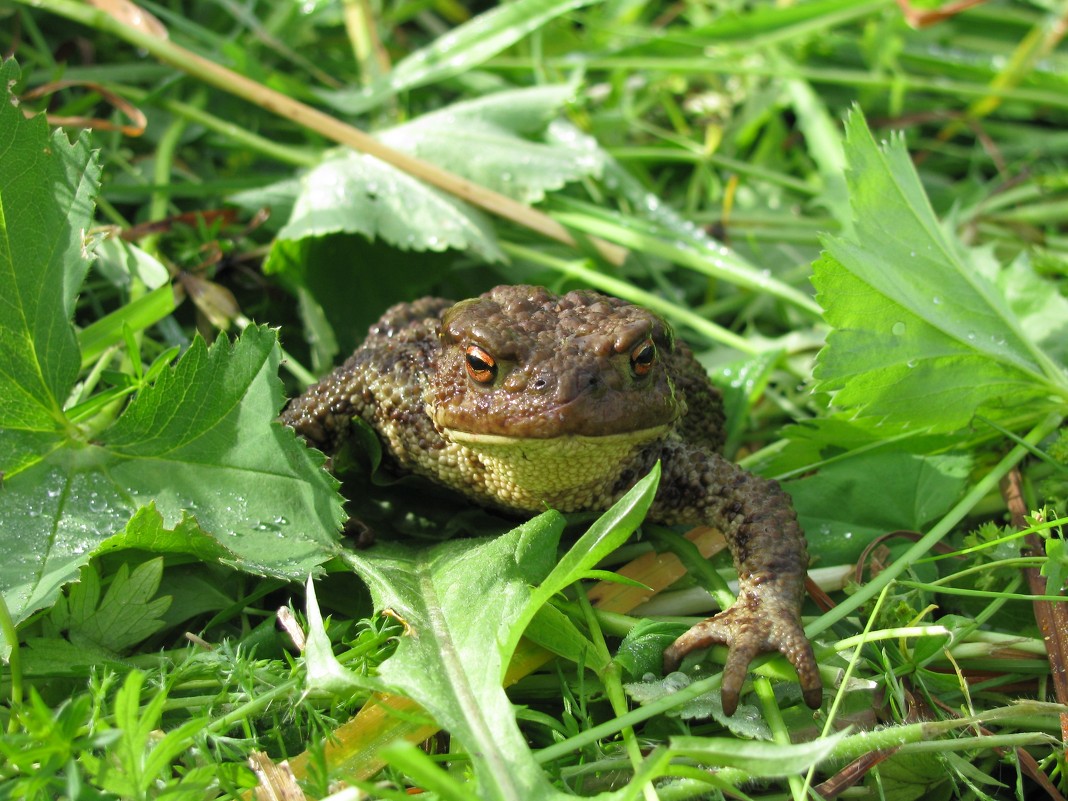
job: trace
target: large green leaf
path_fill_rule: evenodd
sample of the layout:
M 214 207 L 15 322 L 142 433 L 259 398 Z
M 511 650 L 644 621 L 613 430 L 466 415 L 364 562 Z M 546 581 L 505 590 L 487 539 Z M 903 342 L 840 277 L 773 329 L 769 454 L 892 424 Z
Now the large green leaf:
M 369 587 L 377 609 L 387 608 L 404 620 L 411 634 L 402 639 L 395 654 L 380 667 L 380 677 L 417 701 L 471 752 L 481 756 L 474 764 L 483 798 L 498 799 L 555 798 L 516 725 L 511 703 L 501 686 L 501 644 L 527 604 L 533 586 L 548 574 L 555 560 L 557 543 L 563 528 L 563 518 L 556 512 L 547 512 L 507 534 L 491 539 L 450 541 L 426 550 L 395 543 L 380 543 L 368 551 L 345 554 Z
M 85 133 L 72 145 L 61 130 L 50 135 L 43 114 L 26 119 L 11 92 L 20 79 L 17 65 L 11 60 L 0 63 L 0 290 L 0 456 L 0 473 L 10 478 L 61 442 L 69 426 L 62 406 L 79 370 L 79 352 L 70 322 L 77 293 L 90 262 L 84 248 L 100 170 Z
M 851 238 L 826 237 L 826 253 L 815 265 L 815 281 L 827 320 L 834 328 L 817 362 L 817 390 L 832 392 L 834 403 L 870 424 L 949 431 L 965 427 L 978 411 L 995 418 L 1026 411 L 1030 419 L 1068 402 L 1068 376 L 1033 336 L 1035 326 L 1025 326 L 999 284 L 997 267 L 984 252 L 967 250 L 948 226 L 937 221 L 900 136 L 879 148 L 861 115 L 855 111 L 848 120 L 846 149 L 850 198 L 856 223 Z M 1052 324 L 1063 339 L 1065 326 Z
M 402 638 L 396 653 L 380 667 L 381 678 L 418 702 L 470 752 L 482 756 L 474 765 L 481 799 L 552 799 L 558 797 L 543 775 L 516 724 L 511 704 L 501 685 L 503 670 L 520 636 L 548 598 L 576 580 L 630 535 L 646 512 L 656 489 L 660 469 L 655 469 L 605 513 L 557 564 L 556 546 L 564 525 L 562 516 L 550 511 L 502 536 L 490 539 L 450 541 L 425 550 L 396 543 L 381 543 L 366 551 L 344 554 L 368 585 L 377 609 L 387 608 L 404 620 L 409 634 Z
M 0 492 L 0 535 L 7 558 L 0 566 L 0 588 L 16 620 L 50 603 L 61 586 L 73 578 L 98 547 L 117 548 L 124 540 L 107 540 L 124 529 L 135 510 L 153 503 L 167 528 L 196 526 L 225 545 L 216 557 L 247 571 L 300 579 L 336 552 L 336 532 L 344 518 L 335 482 L 291 431 L 272 422 L 283 400 L 277 373 L 279 354 L 275 332 L 265 327 L 251 327 L 233 344 L 223 339 L 208 348 L 199 337 L 175 367 L 164 372 L 157 384 L 144 389 L 115 424 L 90 443 L 71 440 L 4 484 Z M 151 540 L 131 539 L 141 547 Z M 166 542 L 160 550 L 174 550 Z
M 272 422 L 284 401 L 277 371 L 280 355 L 276 333 L 265 327 L 250 327 L 233 345 L 223 338 L 210 348 L 198 337 L 176 366 L 163 370 L 155 384 L 143 386 L 117 420 L 90 417 L 75 426 L 63 408 L 79 375 L 80 356 L 70 317 L 89 263 L 84 233 L 90 228 L 98 172 L 85 135 L 73 146 L 60 131 L 50 136 L 43 116 L 26 119 L 9 95 L 19 76 L 14 62 L 5 62 L 0 71 L 0 245 L 0 427 L 0 548 L 6 557 L 0 565 L 0 589 L 16 622 L 53 601 L 61 585 L 72 580 L 98 548 L 139 547 L 163 551 L 176 550 L 174 529 L 196 554 L 264 574 L 300 578 L 336 553 L 336 532 L 344 518 L 334 480 L 321 469 L 322 459 L 298 442 L 293 432 Z M 191 533 L 212 537 L 223 545 L 212 549 Z M 153 504 L 152 522 L 134 513 Z

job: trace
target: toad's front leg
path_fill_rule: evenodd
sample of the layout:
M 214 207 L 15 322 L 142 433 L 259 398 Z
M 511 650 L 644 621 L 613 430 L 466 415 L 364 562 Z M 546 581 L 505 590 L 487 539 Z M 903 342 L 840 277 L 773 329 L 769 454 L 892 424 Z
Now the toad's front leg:
M 729 650 L 723 673 L 722 700 L 727 715 L 734 713 L 750 661 L 762 652 L 779 651 L 795 666 L 805 701 L 812 709 L 821 706 L 822 684 L 812 648 L 802 628 L 800 616 L 808 558 L 806 544 L 788 495 L 774 482 L 754 476 L 719 455 L 680 443 L 671 443 L 662 454 L 663 477 L 650 516 L 667 523 L 709 524 L 723 531 L 739 576 L 739 596 L 734 606 L 692 627 L 664 652 L 665 673 L 675 669 L 687 653 L 716 644 L 726 645 Z

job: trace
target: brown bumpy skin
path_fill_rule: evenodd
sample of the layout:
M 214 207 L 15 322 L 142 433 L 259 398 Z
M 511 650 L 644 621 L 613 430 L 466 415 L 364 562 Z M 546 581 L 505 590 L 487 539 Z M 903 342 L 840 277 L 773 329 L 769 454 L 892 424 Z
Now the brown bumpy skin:
M 557 296 L 540 287 L 503 286 L 461 304 L 430 297 L 390 308 L 347 362 L 287 406 L 280 419 L 321 450 L 332 454 L 348 436 L 351 418 L 360 416 L 378 432 L 393 468 L 427 476 L 485 505 L 516 511 L 538 511 L 549 505 L 562 511 L 606 510 L 660 459 L 663 474 L 649 518 L 667 524 L 710 524 L 724 532 L 739 574 L 739 598 L 729 609 L 694 626 L 664 652 L 665 671 L 673 670 L 687 653 L 718 643 L 729 647 L 722 688 L 723 710 L 734 713 L 750 661 L 761 652 L 781 651 L 796 668 L 805 702 L 817 709 L 823 691 L 816 662 L 799 620 L 808 551 L 789 498 L 776 483 L 752 475 L 719 456 L 724 421 L 720 396 L 685 344 L 675 342 L 668 326 L 652 313 L 626 302 L 588 291 Z

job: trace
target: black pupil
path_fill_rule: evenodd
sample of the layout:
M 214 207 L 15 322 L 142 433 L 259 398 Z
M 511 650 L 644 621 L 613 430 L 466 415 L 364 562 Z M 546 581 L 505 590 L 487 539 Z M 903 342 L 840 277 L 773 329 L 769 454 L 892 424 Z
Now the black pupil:
M 634 363 L 640 365 L 648 365 L 653 362 L 655 353 L 654 347 L 650 344 L 643 347 L 634 357 Z
M 467 354 L 467 361 L 474 371 L 491 371 L 492 366 L 474 354 Z

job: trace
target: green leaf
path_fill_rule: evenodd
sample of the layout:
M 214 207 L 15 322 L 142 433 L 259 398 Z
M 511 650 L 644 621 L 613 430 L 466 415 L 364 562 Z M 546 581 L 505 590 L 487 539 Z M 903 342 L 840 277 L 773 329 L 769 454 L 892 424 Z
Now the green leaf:
M 123 563 L 114 574 L 104 598 L 100 597 L 100 578 L 92 564 L 82 568 L 82 580 L 72 585 L 64 611 L 59 603 L 53 611 L 53 619 L 59 628 L 66 629 L 72 643 L 79 646 L 97 646 L 117 653 L 140 642 L 163 627 L 162 616 L 171 605 L 170 596 L 155 598 L 162 577 L 163 565 L 162 557 L 143 562 L 131 572 L 129 564 Z
M 1033 340 L 998 284 L 998 268 L 983 251 L 966 250 L 951 230 L 936 219 L 900 136 L 881 147 L 877 146 L 860 112 L 853 112 L 848 119 L 846 147 L 850 200 L 856 222 L 852 238 L 825 237 L 826 254 L 816 263 L 814 281 L 827 320 L 834 328 L 818 358 L 816 391 L 832 392 L 834 403 L 869 425 L 910 426 L 945 432 L 965 427 L 978 411 L 996 420 L 1025 409 L 1029 417 L 1040 416 L 1054 404 L 1063 408 L 1068 396 L 1068 374 Z
M 90 674 L 93 669 L 110 668 L 124 672 L 130 668 L 129 662 L 123 657 L 111 650 L 86 644 L 75 645 L 63 638 L 53 637 L 28 637 L 25 646 L 22 650 L 23 672 L 29 676 L 75 676 L 84 678 Z
M 880 764 L 877 779 L 869 775 L 866 784 L 874 786 L 877 780 L 880 794 L 889 801 L 914 801 L 918 799 L 925 801 L 942 801 L 956 797 L 951 779 L 952 774 L 948 772 L 944 759 L 945 754 L 929 753 L 917 753 L 893 754 L 884 762 Z
M 0 63 L 0 290 L 0 420 L 0 472 L 8 479 L 38 461 L 41 455 L 60 444 L 69 426 L 62 407 L 76 378 L 80 359 L 71 321 L 75 298 L 90 263 L 84 241 L 92 218 L 92 199 L 97 189 L 100 169 L 84 132 L 72 146 L 61 129 L 50 134 L 43 114 L 26 119 L 11 92 L 19 80 L 19 69 L 12 59 Z
M 290 430 L 272 422 L 283 401 L 277 374 L 279 352 L 274 331 L 253 325 L 233 344 L 222 338 L 209 348 L 199 337 L 174 367 L 163 369 L 156 384 L 143 389 L 113 426 L 100 433 L 92 444 L 72 442 L 0 486 L 0 517 L 7 523 L 0 535 L 9 558 L 0 565 L 0 587 L 16 621 L 53 601 L 60 586 L 74 578 L 97 548 L 112 549 L 124 545 L 124 539 L 105 541 L 128 526 L 127 521 L 138 508 L 151 503 L 163 526 L 140 517 L 127 535 L 130 542 L 161 541 L 161 550 L 173 550 L 173 538 L 164 530 L 195 526 L 225 544 L 222 549 L 189 546 L 244 570 L 287 578 L 300 578 L 337 553 L 336 532 L 345 518 L 334 480 L 321 467 L 322 458 L 305 448 Z
M 540 606 L 522 634 L 528 640 L 547 650 L 576 664 L 582 664 L 596 672 L 600 672 L 608 665 L 598 663 L 598 650 L 588 637 L 581 632 L 568 616 L 551 604 Z
M 373 157 L 348 151 L 337 151 L 307 173 L 301 181 L 301 191 L 288 222 L 277 235 L 280 242 L 339 233 L 356 233 L 373 240 L 379 238 L 401 249 L 418 251 L 471 250 L 488 261 L 504 261 L 503 255 L 497 247 L 491 225 L 485 215 L 448 195 Z
M 952 507 L 967 487 L 972 461 L 970 457 L 950 454 L 926 456 L 897 452 L 870 452 L 857 454 L 822 467 L 818 474 L 786 484 L 813 553 L 820 554 L 821 564 L 836 564 L 855 560 L 874 538 L 897 530 L 923 531 Z
M 595 141 L 563 122 L 552 124 L 549 144 L 524 138 L 541 132 L 574 93 L 573 85 L 550 85 L 499 92 L 474 100 L 456 103 L 441 110 L 423 115 L 409 123 L 381 132 L 377 137 L 390 146 L 446 168 L 481 185 L 528 203 L 540 202 L 547 192 L 586 177 L 599 177 L 604 166 L 603 153 Z
M 772 733 L 754 705 L 745 703 L 740 704 L 733 716 L 724 715 L 719 689 L 699 695 L 670 710 L 668 715 L 686 720 L 713 720 L 739 737 L 746 739 L 770 739 Z M 652 675 L 644 676 L 642 680 L 624 684 L 623 689 L 633 701 L 642 705 L 647 705 L 685 689 L 692 681 L 687 674 L 676 672 L 662 678 L 656 678 Z M 673 636 L 667 639 L 653 638 L 654 647 L 659 647 L 658 661 L 654 670 L 660 671 L 663 651 L 681 632 L 676 625 Z
M 1052 538 L 1044 539 L 1045 552 L 1048 560 L 1041 569 L 1041 574 L 1046 577 L 1050 593 L 1059 592 L 1065 583 L 1065 577 L 1068 572 L 1068 555 L 1065 550 L 1063 540 Z
M 380 665 L 381 678 L 413 698 L 470 751 L 481 755 L 474 765 L 482 797 L 498 799 L 556 798 L 558 794 L 548 785 L 517 726 L 512 705 L 501 686 L 503 644 L 523 614 L 531 594 L 530 586 L 543 580 L 552 567 L 564 520 L 557 512 L 546 512 L 503 536 L 487 539 L 450 541 L 423 550 L 396 543 L 380 543 L 368 551 L 344 555 L 369 586 L 376 609 L 389 608 L 407 624 L 411 634 L 402 638 L 394 655 Z
M 232 564 L 240 560 L 237 554 L 201 529 L 194 518 L 185 513 L 173 528 L 167 528 L 154 502 L 138 508 L 122 531 L 106 539 L 93 552 L 99 554 L 126 549 L 137 549 L 152 553 L 188 554 L 203 562 L 223 562 Z
M 1036 274 L 1025 251 L 997 275 L 997 284 L 1004 294 L 1026 335 L 1062 364 L 1068 364 L 1068 298 L 1056 291 L 1051 291 L 1050 283 Z

